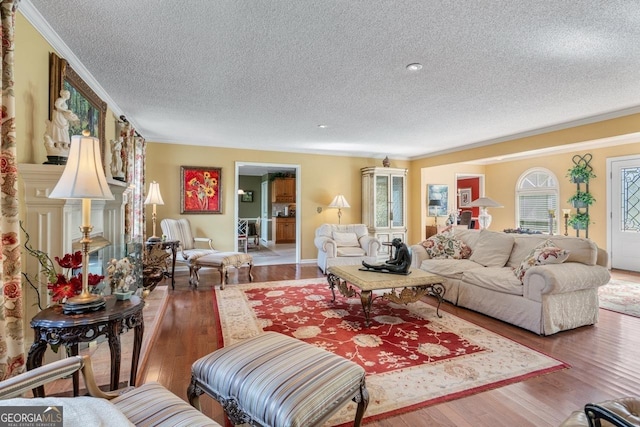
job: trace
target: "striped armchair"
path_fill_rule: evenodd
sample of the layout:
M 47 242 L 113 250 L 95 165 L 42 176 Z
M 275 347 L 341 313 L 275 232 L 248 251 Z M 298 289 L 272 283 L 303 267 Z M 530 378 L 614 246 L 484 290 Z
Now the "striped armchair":
M 178 262 L 185 263 L 189 266 L 190 276 L 190 284 L 195 274 L 194 269 L 194 261 L 203 256 L 219 252 L 214 249 L 211 238 L 193 236 L 189 220 L 185 218 L 181 219 L 163 219 L 161 222 L 161 228 L 163 233 L 170 240 L 176 240 L 180 241 L 179 254 L 176 260 Z
M 97 386 L 91 366 L 91 359 L 87 356 L 73 356 L 40 367 L 0 382 L 0 406 L 62 406 L 64 410 L 64 425 L 109 425 L 162 426 L 171 427 L 180 425 L 221 427 L 219 424 L 204 415 L 158 383 L 154 382 L 135 387 L 105 393 Z M 73 374 L 78 370 L 82 373 L 89 396 L 71 397 L 48 397 L 33 399 L 19 397 L 34 388 Z

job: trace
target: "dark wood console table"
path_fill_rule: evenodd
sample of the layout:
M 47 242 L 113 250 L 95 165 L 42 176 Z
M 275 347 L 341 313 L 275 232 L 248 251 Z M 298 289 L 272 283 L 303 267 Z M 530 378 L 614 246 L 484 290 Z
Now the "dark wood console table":
M 68 315 L 62 313 L 62 306 L 54 306 L 41 311 L 31 320 L 31 326 L 34 330 L 34 341 L 28 353 L 27 364 L 27 370 L 31 370 L 42 365 L 43 356 L 48 344 L 65 346 L 69 351 L 69 355 L 78 355 L 78 343 L 94 341 L 103 334 L 107 338 L 110 350 L 111 362 L 110 391 L 118 388 L 120 372 L 121 352 L 120 334 L 134 328 L 134 343 L 130 379 L 130 385 L 134 387 L 144 330 L 144 321 L 142 313 L 144 301 L 140 299 L 120 301 L 111 295 L 107 295 L 105 309 L 91 313 Z M 73 388 L 74 396 L 78 396 L 79 388 L 79 377 L 77 371 L 73 376 Z M 44 397 L 44 386 L 33 389 L 34 397 Z
M 172 261 L 171 274 L 167 271 L 164 272 L 165 277 L 171 278 L 171 283 L 172 289 L 175 289 L 175 266 L 176 260 L 177 250 L 180 245 L 180 240 L 165 240 L 163 241 L 151 242 L 147 241 L 146 244 L 147 250 L 149 250 L 155 245 L 160 245 L 159 247 L 162 249 L 171 249 L 172 258 L 171 263 Z

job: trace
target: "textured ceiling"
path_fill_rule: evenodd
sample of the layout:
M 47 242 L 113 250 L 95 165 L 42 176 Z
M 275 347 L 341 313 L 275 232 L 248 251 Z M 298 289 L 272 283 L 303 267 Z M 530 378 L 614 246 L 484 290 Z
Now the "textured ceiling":
M 19 8 L 36 27 L 60 38 L 74 55 L 65 55 L 75 69 L 84 67 L 99 84 L 116 112 L 125 115 L 148 141 L 255 149 L 413 159 L 438 152 L 503 140 L 508 137 L 640 111 L 640 6 L 637 0 L 525 1 L 508 0 L 462 1 L 418 0 L 414 1 L 340 0 L 193 0 L 180 2 L 161 0 L 62 0 L 23 0 Z M 405 65 L 417 62 L 424 66 L 419 72 L 409 72 Z

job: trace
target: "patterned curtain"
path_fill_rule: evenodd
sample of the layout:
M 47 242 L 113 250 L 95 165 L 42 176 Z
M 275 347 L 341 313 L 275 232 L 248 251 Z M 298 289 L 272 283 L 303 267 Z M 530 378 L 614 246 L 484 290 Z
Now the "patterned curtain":
M 124 140 L 127 154 L 126 165 L 126 182 L 130 183 L 130 187 L 127 191 L 128 202 L 125 208 L 125 232 L 131 240 L 144 240 L 145 222 L 144 210 L 145 188 L 144 176 L 145 170 L 145 165 L 146 143 L 144 138 L 138 135 L 135 129 L 126 121 L 121 131 L 121 136 Z
M 25 362 L 23 344 L 23 324 L 20 247 L 20 235 L 17 187 L 16 143 L 14 81 L 14 38 L 15 14 L 19 0 L 2 0 L 0 4 L 1 12 L 2 38 L 0 71 L 2 76 L 2 112 L 0 120 L 1 132 L 0 209 L 0 231 L 2 235 L 0 265 L 0 288 L 2 292 L 0 296 L 0 381 L 24 371 Z

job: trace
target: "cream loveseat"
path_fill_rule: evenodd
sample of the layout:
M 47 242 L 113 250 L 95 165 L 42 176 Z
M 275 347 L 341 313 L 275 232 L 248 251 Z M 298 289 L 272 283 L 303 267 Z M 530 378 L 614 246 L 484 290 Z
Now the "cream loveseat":
M 412 251 L 412 267 L 443 276 L 446 290 L 444 299 L 452 303 L 496 318 L 542 335 L 549 335 L 561 331 L 597 323 L 598 317 L 598 287 L 608 283 L 610 275 L 607 269 L 607 254 L 588 239 L 560 236 L 513 234 L 483 230 L 456 229 L 453 234 L 439 234 L 411 247 Z
M 366 225 L 362 224 L 351 224 L 347 225 L 333 224 L 324 224 L 316 229 L 314 243 L 318 250 L 317 263 L 322 272 L 326 275 L 328 267 L 343 265 L 355 265 L 360 264 L 364 261 L 371 263 L 377 262 L 377 253 L 381 244 L 376 238 L 369 235 Z

